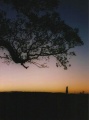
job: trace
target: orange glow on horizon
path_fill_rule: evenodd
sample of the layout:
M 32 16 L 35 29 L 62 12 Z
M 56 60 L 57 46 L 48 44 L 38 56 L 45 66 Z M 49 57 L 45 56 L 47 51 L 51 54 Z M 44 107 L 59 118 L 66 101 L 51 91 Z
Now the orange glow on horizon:
M 77 62 L 76 59 L 73 61 L 72 62 L 72 68 L 71 66 L 68 70 L 64 70 L 64 69 L 60 67 L 60 68 L 55 67 L 55 62 L 53 58 L 49 63 L 49 68 L 43 68 L 41 69 L 36 67 L 32 65 L 30 65 L 29 69 L 25 69 L 21 66 L 17 64 L 10 64 L 9 66 L 5 64 L 1 64 L 0 75 L 0 91 L 22 91 L 45 92 L 65 92 L 66 86 L 70 87 L 69 88 L 69 93 L 75 93 L 85 91 L 85 93 L 89 93 L 89 75 L 88 73 L 89 69 L 83 64 L 85 63 Z

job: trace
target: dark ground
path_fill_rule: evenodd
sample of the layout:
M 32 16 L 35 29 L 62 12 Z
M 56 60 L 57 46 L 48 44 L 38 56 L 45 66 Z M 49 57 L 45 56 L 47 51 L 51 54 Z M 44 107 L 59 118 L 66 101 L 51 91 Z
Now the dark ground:
M 0 120 L 88 120 L 88 94 L 70 94 L 54 93 L 40 93 L 18 92 L 13 92 L 7 93 L 3 92 L 5 93 L 0 93 Z

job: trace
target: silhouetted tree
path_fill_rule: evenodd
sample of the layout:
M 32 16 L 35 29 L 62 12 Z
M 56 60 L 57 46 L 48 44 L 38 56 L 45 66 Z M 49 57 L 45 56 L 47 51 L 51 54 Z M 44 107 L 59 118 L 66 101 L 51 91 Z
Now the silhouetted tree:
M 26 0 L 1 0 L 2 5 L 0 11 L 0 47 L 7 49 L 9 52 L 9 54 L 4 53 L 4 56 L 0 56 L 0 58 L 5 58 L 5 59 L 14 61 L 15 63 L 19 63 L 25 67 L 26 69 L 25 63 L 27 62 L 32 63 L 38 66 L 39 67 L 46 67 L 46 65 L 44 64 L 37 63 L 36 59 L 37 60 L 41 59 L 39 58 L 44 58 L 49 59 L 50 55 L 51 56 L 55 57 L 57 61 L 56 66 L 63 66 L 65 70 L 69 64 L 70 67 L 69 60 L 68 62 L 69 57 L 67 56 L 71 56 L 75 55 L 75 53 L 70 51 L 70 49 L 76 47 L 74 46 L 79 46 L 83 45 L 83 43 L 78 34 L 78 29 L 74 29 L 69 26 L 65 24 L 65 22 L 61 20 L 59 15 L 58 8 L 60 3 L 59 0 Z M 6 11 L 6 5 L 9 9 L 10 13 L 8 15 L 8 11 Z

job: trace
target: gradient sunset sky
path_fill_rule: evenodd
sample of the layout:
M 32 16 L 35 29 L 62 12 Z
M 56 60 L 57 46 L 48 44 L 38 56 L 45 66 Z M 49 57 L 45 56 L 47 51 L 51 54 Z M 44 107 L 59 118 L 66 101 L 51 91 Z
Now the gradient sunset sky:
M 5 64 L 3 60 L 0 59 L 0 91 L 30 91 L 53 92 L 65 92 L 65 89 L 67 85 L 69 88 L 69 92 L 74 92 L 72 93 L 80 92 L 84 91 L 89 93 L 89 47 L 88 28 L 88 0 L 61 0 L 59 11 L 61 18 L 62 19 L 69 25 L 74 28 L 79 28 L 79 34 L 81 38 L 84 42 L 84 46 L 78 47 L 75 48 L 75 49 L 77 56 L 71 58 L 70 62 L 72 65 L 68 70 L 64 70 L 62 67 L 58 67 L 58 69 L 55 64 L 55 60 L 52 56 L 49 61 L 48 63 L 47 61 L 48 68 L 39 68 L 33 65 L 29 64 L 29 68 L 27 70 L 20 65 L 21 64 L 10 63 L 10 65 Z M 2 50 L 0 50 L 0 54 L 2 54 Z

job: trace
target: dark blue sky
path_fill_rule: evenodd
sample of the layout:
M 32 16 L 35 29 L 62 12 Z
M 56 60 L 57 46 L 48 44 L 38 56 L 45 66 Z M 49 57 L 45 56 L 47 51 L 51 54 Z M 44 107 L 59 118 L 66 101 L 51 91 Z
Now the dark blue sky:
M 79 28 L 79 34 L 81 38 L 84 42 L 84 46 L 82 47 L 81 48 L 81 52 L 82 56 L 87 57 L 88 59 L 85 59 L 85 61 L 88 60 L 89 62 L 89 55 L 88 52 L 89 48 L 88 33 L 88 0 L 61 0 L 60 7 L 59 11 L 61 18 L 62 19 L 69 25 L 74 28 Z
M 59 11 L 61 16 L 61 18 L 65 20 L 65 22 L 74 27 L 78 27 L 79 28 L 81 37 L 87 36 L 86 37 L 88 38 L 88 0 L 61 0 L 61 3 Z

